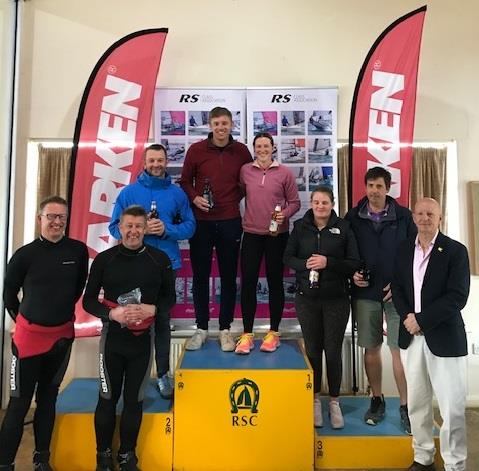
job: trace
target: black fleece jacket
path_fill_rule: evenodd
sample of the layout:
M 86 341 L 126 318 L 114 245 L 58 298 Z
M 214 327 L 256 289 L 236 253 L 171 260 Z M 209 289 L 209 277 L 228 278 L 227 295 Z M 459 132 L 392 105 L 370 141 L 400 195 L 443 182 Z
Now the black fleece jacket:
M 301 219 L 296 221 L 284 254 L 284 264 L 296 271 L 297 291 L 302 294 L 327 299 L 346 297 L 349 293 L 349 284 L 348 280 L 359 267 L 360 263 L 360 258 L 355 238 L 348 222 L 338 217 L 333 209 L 326 227 L 320 230 L 316 227 L 312 210 L 310 208 Z M 319 254 L 327 257 L 327 265 L 325 269 L 320 270 L 319 288 L 315 289 L 309 288 L 309 271 L 306 267 L 306 261 L 313 254 Z

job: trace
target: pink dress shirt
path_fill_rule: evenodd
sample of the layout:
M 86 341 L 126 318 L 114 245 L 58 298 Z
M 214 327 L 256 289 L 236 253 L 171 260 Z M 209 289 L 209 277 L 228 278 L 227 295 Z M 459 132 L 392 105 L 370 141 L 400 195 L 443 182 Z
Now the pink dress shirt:
M 414 301 L 414 309 L 415 313 L 421 313 L 421 292 L 425 274 L 430 258 L 431 253 L 437 237 L 438 233 L 437 231 L 425 254 L 419 242 L 418 236 L 416 237 L 415 246 L 413 266 Z

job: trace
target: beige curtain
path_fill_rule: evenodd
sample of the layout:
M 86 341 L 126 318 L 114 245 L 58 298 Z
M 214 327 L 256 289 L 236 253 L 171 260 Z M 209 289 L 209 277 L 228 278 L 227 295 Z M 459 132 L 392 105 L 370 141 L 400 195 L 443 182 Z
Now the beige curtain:
M 39 203 L 48 196 L 57 195 L 67 199 L 71 154 L 71 148 L 64 147 L 56 148 L 45 147 L 39 143 L 38 149 L 39 153 L 38 168 L 37 193 L 37 201 Z
M 339 214 L 342 218 L 347 213 L 348 209 L 348 190 L 349 168 L 349 160 L 348 145 L 346 144 L 338 148 L 337 154 L 338 172 L 338 194 Z
M 442 231 L 447 231 L 447 224 L 445 211 L 446 205 L 446 168 L 447 148 L 418 147 L 413 149 L 413 156 L 410 186 L 410 207 L 413 208 L 417 200 L 423 197 L 430 197 L 438 201 L 441 206 L 443 214 L 441 226 Z
M 67 147 L 53 148 L 44 146 L 39 143 L 38 148 L 39 155 L 38 164 L 37 191 L 37 200 L 38 204 L 44 199 L 50 196 L 57 195 L 66 199 L 68 195 L 69 174 L 71 159 L 71 148 Z M 39 235 L 37 231 L 36 236 Z

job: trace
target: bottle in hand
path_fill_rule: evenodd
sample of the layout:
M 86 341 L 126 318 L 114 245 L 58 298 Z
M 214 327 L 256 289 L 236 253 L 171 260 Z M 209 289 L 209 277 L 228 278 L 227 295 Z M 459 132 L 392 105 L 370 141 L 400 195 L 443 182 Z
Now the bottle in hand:
M 309 285 L 310 289 L 315 289 L 319 288 L 319 271 L 316 269 L 310 269 L 309 276 Z
M 277 220 L 277 216 L 281 211 L 281 207 L 278 203 L 273 210 L 272 215 L 269 227 L 269 235 L 272 236 L 277 236 L 279 232 L 279 224 Z
M 362 275 L 363 279 L 363 281 L 367 283 L 367 286 L 369 286 L 371 282 L 371 271 L 370 269 L 366 267 L 365 263 L 363 262 L 360 269 L 359 270 L 359 274 Z
M 205 180 L 202 197 L 207 200 L 208 204 L 210 210 L 213 209 L 214 205 L 213 195 L 211 187 L 210 181 L 207 177 Z
M 150 210 L 148 216 L 149 219 L 159 219 L 159 214 L 157 210 L 157 208 L 156 201 L 152 200 Z

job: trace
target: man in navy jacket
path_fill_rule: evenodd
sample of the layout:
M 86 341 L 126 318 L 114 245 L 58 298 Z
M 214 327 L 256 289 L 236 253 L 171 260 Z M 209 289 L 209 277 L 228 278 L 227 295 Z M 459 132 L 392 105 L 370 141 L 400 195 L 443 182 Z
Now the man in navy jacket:
M 399 394 L 401 423 L 405 432 L 410 433 L 410 427 L 407 409 L 407 387 L 398 344 L 399 317 L 392 302 L 390 286 L 396 249 L 401 242 L 417 232 L 409 209 L 399 205 L 388 193 L 391 186 L 391 173 L 382 167 L 373 167 L 366 172 L 364 179 L 366 195 L 344 218 L 350 222 L 358 244 L 360 255 L 365 267 L 371 273 L 368 281 L 363 280 L 363 272 L 359 271 L 354 274 L 353 279 L 354 283 L 352 297 L 358 332 L 358 344 L 365 349 L 364 360 L 366 372 L 372 393 L 370 406 L 363 418 L 368 425 L 376 425 L 384 418 L 386 406 L 382 392 L 382 371 L 381 348 L 383 340 L 383 316 L 387 320 L 387 343 L 390 348 L 394 376 Z
M 409 467 L 409 471 L 434 471 L 434 453 L 432 395 L 436 396 L 443 421 L 440 431 L 441 454 L 445 465 L 445 471 L 465 471 L 467 454 L 466 439 L 465 409 L 467 388 L 466 381 L 467 374 L 466 367 L 467 345 L 466 334 L 461 312 L 467 301 L 470 285 L 469 261 L 466 246 L 440 233 L 441 208 L 433 198 L 423 198 L 416 203 L 413 216 L 418 229 L 418 236 L 402 243 L 398 249 L 392 286 L 394 303 L 401 318 L 399 342 L 408 385 L 408 405 L 413 437 L 414 463 Z

